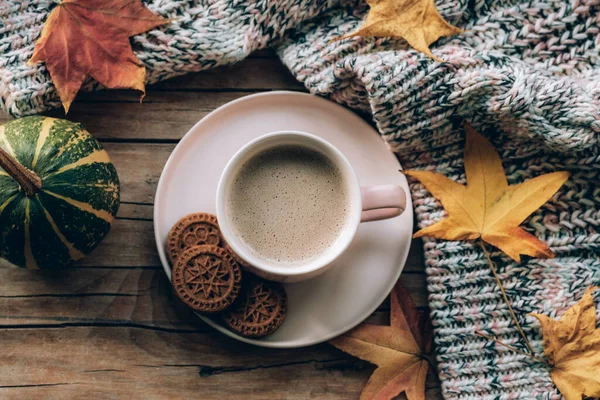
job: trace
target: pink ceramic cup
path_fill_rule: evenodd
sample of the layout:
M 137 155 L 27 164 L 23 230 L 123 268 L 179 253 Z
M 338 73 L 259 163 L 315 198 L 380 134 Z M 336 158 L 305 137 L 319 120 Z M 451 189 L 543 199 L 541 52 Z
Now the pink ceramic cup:
M 375 221 L 399 216 L 406 208 L 406 195 L 403 189 L 396 185 L 384 185 L 361 187 L 351 164 L 339 150 L 328 142 L 314 135 L 297 131 L 280 131 L 264 135 L 248 143 L 237 152 L 228 163 L 221 176 L 217 191 L 217 216 L 223 236 L 232 249 L 251 266 L 252 272 L 267 279 L 282 282 L 297 282 L 315 277 L 326 271 L 340 255 L 344 253 L 352 241 L 361 222 Z M 257 254 L 233 231 L 231 214 L 236 211 L 228 208 L 228 199 L 232 182 L 239 171 L 248 160 L 266 149 L 280 145 L 298 145 L 318 151 L 328 157 L 340 170 L 348 189 L 349 197 L 348 206 L 350 211 L 340 234 L 327 251 L 300 265 L 280 265 Z

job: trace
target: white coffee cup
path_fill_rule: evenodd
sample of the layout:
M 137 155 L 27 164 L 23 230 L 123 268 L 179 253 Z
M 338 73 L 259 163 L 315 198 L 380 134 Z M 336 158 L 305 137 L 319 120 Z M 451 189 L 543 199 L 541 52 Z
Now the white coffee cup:
M 312 278 L 326 271 L 332 264 L 348 247 L 352 241 L 361 222 L 374 221 L 396 217 L 402 213 L 406 206 L 406 195 L 403 189 L 396 185 L 380 185 L 361 188 L 357 177 L 349 161 L 338 149 L 328 142 L 312 134 L 296 131 L 280 131 L 263 135 L 253 140 L 240 149 L 230 160 L 223 171 L 218 185 L 216 202 L 218 219 L 222 234 L 233 251 L 249 264 L 252 272 L 267 279 L 282 282 L 297 282 Z M 238 173 L 245 163 L 259 153 L 279 145 L 296 145 L 315 150 L 326 156 L 334 164 L 338 167 L 347 186 L 349 197 L 348 206 L 349 212 L 342 231 L 330 248 L 318 257 L 300 265 L 280 265 L 273 261 L 258 257 L 240 237 L 234 233 L 231 222 L 228 197 L 234 180 Z

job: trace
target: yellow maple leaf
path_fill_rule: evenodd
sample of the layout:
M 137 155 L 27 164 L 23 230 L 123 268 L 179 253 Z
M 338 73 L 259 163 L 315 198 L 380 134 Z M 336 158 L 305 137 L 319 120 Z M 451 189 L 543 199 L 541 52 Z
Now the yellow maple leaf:
M 88 74 L 107 88 L 127 88 L 139 90 L 145 93 L 145 82 L 146 70 L 134 54 L 128 38 L 168 22 L 169 20 L 156 15 L 142 5 L 141 0 L 61 0 L 48 16 L 40 37 L 36 43 L 33 55 L 29 63 L 45 62 L 66 113 L 85 79 Z
M 424 400 L 426 379 L 429 366 L 427 354 L 431 352 L 431 324 L 423 324 L 418 311 L 409 295 L 399 282 L 391 293 L 390 326 L 380 326 L 365 323 L 345 334 L 328 342 L 341 350 L 378 366 L 361 393 L 360 400 L 378 400 L 391 399 L 404 391 L 408 400 Z
M 559 320 L 554 320 L 542 314 L 531 314 L 539 320 L 542 329 L 544 352 L 552 367 L 551 376 L 553 381 L 566 400 L 581 400 L 583 396 L 594 398 L 600 397 L 600 329 L 596 329 L 596 311 L 592 294 L 596 287 L 590 287 L 579 302 L 567 310 Z
M 516 185 L 509 186 L 498 154 L 487 140 L 466 124 L 466 140 L 464 162 L 467 184 L 461 185 L 440 174 L 426 171 L 409 170 L 404 173 L 417 179 L 442 203 L 448 214 L 447 218 L 417 232 L 414 237 L 428 236 L 449 240 L 475 240 L 480 238 L 484 241 L 500 249 L 518 263 L 522 254 L 534 257 L 549 258 L 554 256 L 546 244 L 518 226 L 532 213 L 549 200 L 569 177 L 569 172 L 554 172 L 537 177 Z
M 370 9 L 366 19 L 362 26 L 356 31 L 339 39 L 343 39 L 357 36 L 366 37 L 385 37 L 402 38 L 412 47 L 416 50 L 426 54 L 433 59 L 440 62 L 444 61 L 435 57 L 428 47 L 441 37 L 454 35 L 462 32 L 462 30 L 448 23 L 442 18 L 437 9 L 434 0 L 367 0 Z

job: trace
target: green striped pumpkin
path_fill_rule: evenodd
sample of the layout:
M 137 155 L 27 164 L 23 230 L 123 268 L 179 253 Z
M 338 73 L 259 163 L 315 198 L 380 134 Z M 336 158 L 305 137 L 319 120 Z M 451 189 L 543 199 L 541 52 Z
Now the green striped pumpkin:
M 118 175 L 107 154 L 98 141 L 79 124 L 65 120 L 36 116 L 11 121 L 0 127 L 0 257 L 19 267 L 36 268 L 53 268 L 66 265 L 92 251 L 108 232 L 119 207 L 120 192 Z

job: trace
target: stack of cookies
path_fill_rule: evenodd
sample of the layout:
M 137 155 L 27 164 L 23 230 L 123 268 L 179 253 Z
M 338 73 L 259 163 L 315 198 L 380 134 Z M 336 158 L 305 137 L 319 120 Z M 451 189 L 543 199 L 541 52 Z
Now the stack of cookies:
M 216 216 L 205 213 L 196 213 L 185 216 L 174 225 L 167 238 L 166 251 L 172 267 L 172 285 L 177 296 L 188 306 L 202 314 L 220 315 L 227 326 L 233 331 L 245 337 L 260 337 L 268 335 L 276 331 L 285 319 L 287 307 L 287 296 L 281 284 L 265 280 L 252 274 L 246 269 L 247 265 L 226 243 L 220 231 Z

